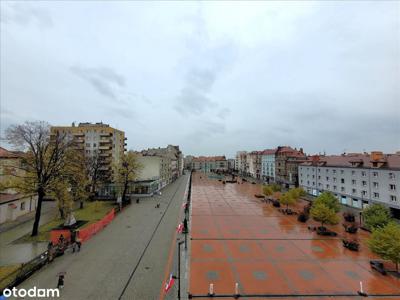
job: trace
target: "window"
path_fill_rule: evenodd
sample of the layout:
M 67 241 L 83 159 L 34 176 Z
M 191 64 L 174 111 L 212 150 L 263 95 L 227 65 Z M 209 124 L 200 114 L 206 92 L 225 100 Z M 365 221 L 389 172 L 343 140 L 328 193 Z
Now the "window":
M 362 176 L 362 177 L 366 177 L 366 172 L 364 171 L 361 172 Z
M 333 170 L 333 174 L 336 174 L 336 170 Z
M 373 186 L 376 190 L 379 186 L 378 182 L 373 182 Z
M 352 193 L 355 194 L 356 194 L 357 190 L 356 192 L 356 189 L 352 189 Z
M 318 176 L 318 179 L 321 179 L 321 176 Z
M 395 174 L 393 173 L 389 173 L 389 179 L 394 180 L 395 178 Z
M 389 188 L 391 191 L 395 191 L 396 190 L 396 186 L 393 184 L 389 184 Z
M 344 178 L 341 178 L 341 183 L 344 184 L 345 182 Z
M 309 174 L 307 174 L 307 179 L 309 176 Z
M 379 193 L 375 192 L 373 194 L 374 199 L 375 198 L 379 198 Z
M 341 170 L 341 174 L 344 174 L 344 170 Z
M 378 177 L 378 172 L 373 172 L 373 177 Z
M 354 177 L 355 174 L 355 171 L 353 169 L 351 173 Z
M 367 185 L 367 182 L 366 181 L 362 181 L 362 185 L 365 186 Z
M 95 144 L 94 142 L 93 147 L 96 147 L 96 143 Z
M 329 169 L 326 169 L 327 174 L 329 171 Z
M 318 173 L 319 172 L 322 170 L 318 169 Z
M 329 177 L 326 177 L 326 180 L 329 181 Z
M 328 184 L 326 184 L 326 189 L 329 189 L 330 187 L 330 185 Z
M 301 185 L 303 182 L 303 180 L 300 180 Z
M 337 186 L 335 184 L 333 187 L 333 190 L 337 190 Z
M 335 176 L 333 179 L 333 182 L 336 182 L 337 180 L 337 178 Z
M 86 143 L 86 147 L 90 147 L 90 143 Z
M 367 195 L 367 191 L 364 190 L 360 193 L 362 193 L 362 196 L 366 196 Z
M 315 175 L 312 175 L 313 180 L 315 177 Z
M 322 184 L 320 183 L 318 183 L 318 186 L 322 186 Z
M 313 187 L 315 184 L 314 180 L 312 183 Z
M 25 202 L 21 202 L 20 205 L 20 210 L 25 210 Z
M 311 184 L 309 183 L 311 182 L 307 181 L 307 185 Z
M 354 185 L 356 184 L 356 180 L 353 179 L 352 182 L 353 186 Z
M 390 199 L 391 201 L 396 202 L 397 201 L 397 197 L 394 195 L 390 195 Z
M 341 191 L 344 192 L 345 192 L 345 187 L 341 187 Z

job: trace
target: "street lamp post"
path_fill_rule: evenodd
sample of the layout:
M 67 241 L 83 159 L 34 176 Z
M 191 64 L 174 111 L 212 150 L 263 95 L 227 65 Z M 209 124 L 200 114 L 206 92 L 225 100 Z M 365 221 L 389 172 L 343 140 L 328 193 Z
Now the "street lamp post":
M 180 270 L 181 264 L 181 246 L 183 243 L 183 241 L 181 241 L 177 240 L 179 241 L 178 244 L 178 299 L 180 300 L 181 298 L 181 288 L 180 290 L 181 282 L 181 274 Z

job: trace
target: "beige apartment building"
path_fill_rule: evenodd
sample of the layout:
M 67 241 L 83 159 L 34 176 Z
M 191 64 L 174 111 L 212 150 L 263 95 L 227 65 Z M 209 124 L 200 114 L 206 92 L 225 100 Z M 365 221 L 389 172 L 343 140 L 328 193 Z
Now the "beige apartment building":
M 67 136 L 75 141 L 77 149 L 82 150 L 86 156 L 98 156 L 100 160 L 101 166 L 99 170 L 103 173 L 103 177 L 108 181 L 113 181 L 113 166 L 119 162 L 121 156 L 126 150 L 126 140 L 125 133 L 106 124 L 100 122 L 98 123 L 80 123 L 76 126 L 74 122 L 71 126 L 57 126 L 51 127 L 51 135 L 53 136 L 58 132 L 62 134 L 67 134 Z

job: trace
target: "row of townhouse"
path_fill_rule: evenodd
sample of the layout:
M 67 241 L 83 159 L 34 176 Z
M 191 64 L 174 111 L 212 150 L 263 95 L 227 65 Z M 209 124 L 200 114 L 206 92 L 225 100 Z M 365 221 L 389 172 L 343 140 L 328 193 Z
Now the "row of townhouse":
M 225 156 L 213 156 L 209 157 L 203 156 L 199 156 L 201 157 L 191 157 L 191 162 L 190 169 L 192 170 L 206 172 L 204 173 L 213 172 L 227 172 L 229 168 L 229 162 L 226 158 Z M 232 160 L 231 163 L 232 165 Z
M 151 194 L 161 189 L 175 180 L 183 174 L 184 164 L 183 154 L 182 153 L 178 146 L 173 145 L 169 145 L 165 148 L 153 148 L 137 152 L 138 156 L 138 162 L 141 164 L 142 168 L 136 180 L 133 188 L 134 190 L 132 194 Z
M 390 207 L 393 213 L 396 217 L 400 217 L 400 153 L 392 154 L 384 154 L 378 151 L 369 153 L 363 153 L 322 156 L 312 156 L 306 161 L 299 165 L 299 183 L 302 188 L 311 195 L 316 196 L 325 191 L 332 192 L 342 204 L 361 209 L 372 203 L 380 203 Z
M 274 182 L 290 186 L 298 186 L 298 165 L 306 160 L 307 156 L 303 152 L 302 147 L 300 150 L 294 149 L 288 146 L 280 146 L 274 149 L 268 149 L 261 151 L 254 151 L 250 152 L 242 151 L 237 152 L 235 164 L 235 170 L 240 174 L 244 176 L 248 176 L 267 182 Z

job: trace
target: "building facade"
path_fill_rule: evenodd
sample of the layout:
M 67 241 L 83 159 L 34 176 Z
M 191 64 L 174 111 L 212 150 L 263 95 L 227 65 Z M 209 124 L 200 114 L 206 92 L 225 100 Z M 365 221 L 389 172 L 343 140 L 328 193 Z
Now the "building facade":
M 91 156 L 91 157 L 98 156 L 101 165 L 99 170 L 102 174 L 101 177 L 107 182 L 112 182 L 114 179 L 114 168 L 120 160 L 120 158 L 126 150 L 126 140 L 125 133 L 122 131 L 111 127 L 107 124 L 105 124 L 101 123 L 80 123 L 76 126 L 74 122 L 71 126 L 57 126 L 51 127 L 51 136 L 55 136 L 57 134 L 66 134 L 67 137 L 75 142 L 76 148 L 82 151 L 86 157 Z
M 192 159 L 192 170 L 206 172 L 204 173 L 215 172 L 227 172 L 228 170 L 228 162 L 225 156 L 215 156 L 209 157 L 199 156 L 201 157 L 196 157 Z
M 307 158 L 303 151 L 301 147 L 300 150 L 294 149 L 288 146 L 279 146 L 277 149 L 275 159 L 275 181 L 280 184 L 286 185 L 288 187 L 297 186 L 299 181 L 298 180 L 298 165 L 306 161 Z
M 10 188 L 0 193 L 0 224 L 8 221 L 12 221 L 21 216 L 36 210 L 37 202 L 37 195 L 26 195 L 19 193 L 15 190 Z M 16 176 L 24 176 L 25 172 L 21 169 L 23 152 L 11 151 L 4 148 L 0 147 L 0 183 L 5 185 Z
M 150 148 L 146 150 L 140 151 L 141 155 L 146 156 L 157 156 L 169 159 L 169 170 L 171 173 L 172 182 L 175 180 L 183 174 L 184 163 L 184 159 L 183 154 L 179 148 L 179 146 L 169 145 L 165 148 Z
M 310 160 L 299 165 L 299 175 L 300 185 L 305 191 L 311 195 L 317 196 L 324 191 L 332 192 L 342 204 L 361 209 L 372 203 L 381 203 L 391 208 L 394 215 L 400 218 L 400 154 L 384 154 L 381 152 L 372 152 L 369 154 L 346 154 L 334 156 L 314 156 Z
M 249 176 L 257 179 L 261 179 L 261 165 L 262 167 L 261 161 L 262 155 L 262 151 L 251 151 L 247 156 L 248 160 L 247 158 L 249 168 L 248 169 L 248 174 Z
M 235 168 L 238 173 L 242 175 L 247 174 L 248 170 L 247 159 L 247 152 L 245 151 L 238 151 L 236 155 L 235 164 Z
M 228 170 L 231 171 L 235 171 L 235 167 L 236 163 L 235 164 L 235 159 L 228 159 Z
M 268 183 L 273 182 L 275 182 L 275 157 L 277 149 L 267 149 L 262 152 L 261 157 L 261 175 L 263 180 Z

